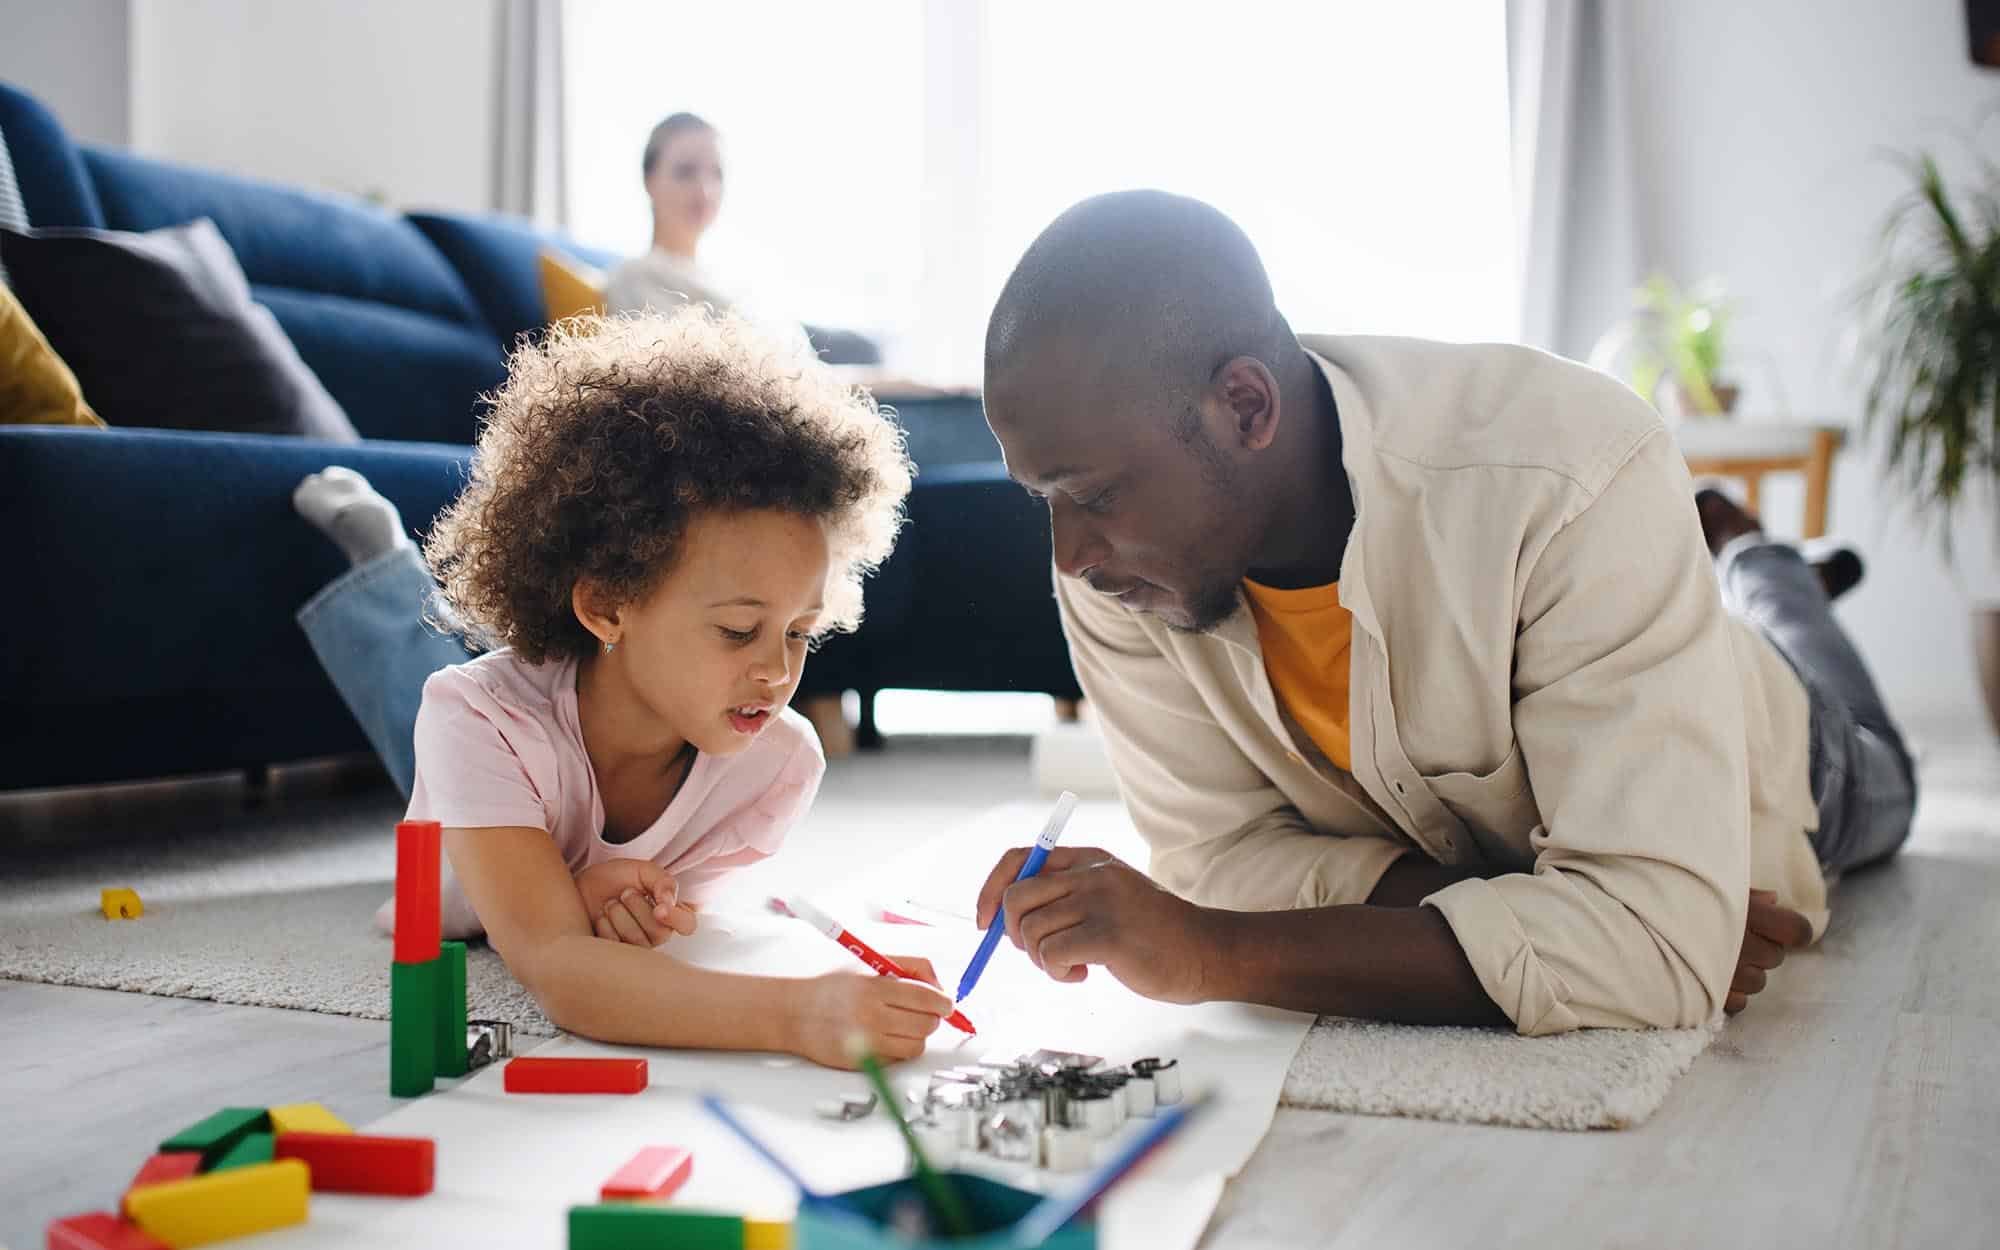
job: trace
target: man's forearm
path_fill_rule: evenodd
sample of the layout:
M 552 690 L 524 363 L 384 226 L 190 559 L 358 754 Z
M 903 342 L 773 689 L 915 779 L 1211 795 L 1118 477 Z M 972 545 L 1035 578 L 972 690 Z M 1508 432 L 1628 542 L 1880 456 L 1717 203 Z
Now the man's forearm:
M 1411 851 L 1393 862 L 1367 898 L 1369 905 L 1384 907 L 1415 907 L 1427 896 L 1461 880 L 1498 875 L 1502 870 L 1495 867 L 1472 867 L 1441 864 Z
M 1265 912 L 1202 911 L 1210 958 L 1203 961 L 1202 999 L 1255 1003 L 1302 1011 L 1419 1024 L 1499 1025 L 1509 1021 L 1486 993 L 1444 917 L 1434 909 L 1410 906 L 1345 905 L 1318 909 Z

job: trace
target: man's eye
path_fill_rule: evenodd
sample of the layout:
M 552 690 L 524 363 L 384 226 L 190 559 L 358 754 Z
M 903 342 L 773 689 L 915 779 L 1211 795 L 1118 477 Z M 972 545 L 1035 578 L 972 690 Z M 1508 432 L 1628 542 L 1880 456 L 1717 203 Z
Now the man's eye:
M 1115 498 L 1115 492 L 1108 490 L 1104 490 L 1086 500 L 1079 500 L 1077 505 L 1087 512 L 1100 515 L 1108 511 Z

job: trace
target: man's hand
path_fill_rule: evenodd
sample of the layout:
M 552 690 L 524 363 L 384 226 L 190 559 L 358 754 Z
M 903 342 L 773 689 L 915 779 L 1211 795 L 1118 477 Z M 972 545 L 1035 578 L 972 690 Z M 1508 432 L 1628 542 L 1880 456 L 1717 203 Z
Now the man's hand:
M 678 881 L 651 861 L 621 858 L 594 864 L 575 876 L 575 884 L 597 937 L 651 948 L 659 945 L 673 934 L 691 935 L 697 926 L 693 906 L 678 902 Z
M 997 908 L 1005 906 L 1007 936 L 1054 980 L 1071 983 L 1085 980 L 1089 964 L 1102 964 L 1124 985 L 1147 998 L 1180 1003 L 1202 1002 L 1205 962 L 1213 955 L 1203 910 L 1163 889 L 1144 874 L 1098 848 L 1060 848 L 1051 853 L 1037 877 L 1015 883 L 1028 848 L 1016 848 L 1002 857 L 989 875 L 977 902 L 977 924 L 986 928 Z
M 1775 891 L 1751 890 L 1745 933 L 1734 978 L 1725 1002 L 1725 1013 L 1733 1015 L 1743 1010 L 1751 997 L 1765 988 L 1768 973 L 1782 964 L 1787 950 L 1806 946 L 1811 940 L 1811 925 L 1804 916 L 1778 904 Z

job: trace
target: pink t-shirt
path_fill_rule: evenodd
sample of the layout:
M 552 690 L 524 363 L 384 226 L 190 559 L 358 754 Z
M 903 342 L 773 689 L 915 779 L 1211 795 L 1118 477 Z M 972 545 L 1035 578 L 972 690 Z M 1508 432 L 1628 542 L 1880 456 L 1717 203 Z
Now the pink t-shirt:
M 415 729 L 416 772 L 407 818 L 437 820 L 446 828 L 527 827 L 548 830 L 572 875 L 607 859 L 649 859 L 677 878 L 683 900 L 700 901 L 705 888 L 730 871 L 769 857 L 815 798 L 826 765 L 816 733 L 789 707 L 771 721 L 743 752 L 725 758 L 700 753 L 679 792 L 649 828 L 626 843 L 604 840 L 604 808 L 579 725 L 575 659 L 529 665 L 505 648 L 435 673 L 427 680 Z M 476 936 L 484 930 L 450 873 L 448 856 L 444 869 L 443 928 L 446 937 Z M 377 913 L 378 928 L 393 928 L 392 902 Z

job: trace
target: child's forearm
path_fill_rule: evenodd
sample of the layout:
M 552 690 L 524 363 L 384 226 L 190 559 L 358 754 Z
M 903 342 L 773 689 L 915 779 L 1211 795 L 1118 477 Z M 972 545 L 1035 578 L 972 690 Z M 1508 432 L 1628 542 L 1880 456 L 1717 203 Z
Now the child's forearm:
M 549 940 L 514 969 L 558 1027 L 599 1041 L 638 1045 L 796 1052 L 791 1006 L 802 983 L 787 979 L 717 972 L 693 967 L 658 951 L 588 936 L 568 935 Z

